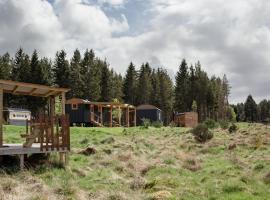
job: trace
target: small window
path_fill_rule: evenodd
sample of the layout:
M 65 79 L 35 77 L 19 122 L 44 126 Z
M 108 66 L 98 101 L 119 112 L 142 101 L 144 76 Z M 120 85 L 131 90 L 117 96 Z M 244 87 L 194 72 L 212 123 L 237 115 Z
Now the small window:
M 78 104 L 72 104 L 72 110 L 77 110 L 78 108 Z

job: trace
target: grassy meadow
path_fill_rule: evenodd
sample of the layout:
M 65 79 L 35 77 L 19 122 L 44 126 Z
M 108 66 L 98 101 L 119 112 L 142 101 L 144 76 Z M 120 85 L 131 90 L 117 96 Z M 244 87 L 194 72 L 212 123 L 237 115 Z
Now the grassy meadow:
M 123 200 L 127 199 L 138 200 L 174 200 L 178 199 L 207 200 L 227 200 L 270 199 L 270 128 L 260 124 L 237 123 L 238 128 L 237 132 L 231 134 L 226 130 L 219 128 L 213 130 L 214 134 L 213 139 L 204 144 L 197 143 L 188 129 L 167 127 L 157 128 L 150 127 L 146 129 L 140 127 L 127 129 L 121 128 L 85 128 L 77 127 L 71 128 L 71 141 L 72 149 L 69 159 L 69 164 L 65 169 L 58 164 L 56 155 L 52 155 L 49 160 L 43 160 L 43 165 L 29 166 L 27 170 L 21 172 L 15 169 L 11 170 L 3 170 L 0 174 L 0 200 L 23 199 L 31 200 L 72 199 Z M 24 132 L 24 127 L 4 126 L 5 142 L 21 142 L 20 133 Z

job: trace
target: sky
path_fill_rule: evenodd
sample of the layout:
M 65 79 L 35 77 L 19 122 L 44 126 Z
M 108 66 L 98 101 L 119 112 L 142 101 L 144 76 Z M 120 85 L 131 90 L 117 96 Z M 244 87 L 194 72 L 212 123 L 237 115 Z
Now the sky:
M 124 75 L 128 65 L 132 61 L 139 68 L 142 63 L 149 62 L 153 68 L 161 67 L 166 68 L 173 79 L 183 57 L 189 64 L 193 64 L 199 60 L 204 70 L 211 75 L 222 76 L 226 74 L 231 86 L 230 103 L 245 102 L 247 95 L 252 94 L 257 101 L 270 97 L 270 14 L 270 0 L 135 0 L 0 0 L 0 55 L 8 51 L 12 56 L 20 46 L 28 53 L 32 53 L 35 48 L 43 56 L 53 57 L 58 50 L 65 49 L 70 58 L 76 47 L 83 52 L 87 49 L 94 49 L 97 56 L 108 61 L 111 67 Z

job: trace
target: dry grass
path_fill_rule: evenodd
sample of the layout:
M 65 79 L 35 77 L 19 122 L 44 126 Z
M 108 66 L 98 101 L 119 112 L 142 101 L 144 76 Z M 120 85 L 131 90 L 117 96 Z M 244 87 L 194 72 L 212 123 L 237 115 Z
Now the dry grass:
M 133 200 L 192 199 L 270 199 L 269 183 L 268 183 L 270 167 L 270 130 L 262 125 L 251 125 L 243 124 L 236 133 L 230 134 L 226 130 L 215 129 L 213 139 L 204 144 L 197 143 L 192 135 L 186 129 L 174 128 L 124 129 L 98 129 L 76 128 L 72 129 L 72 149 L 69 166 L 65 169 L 50 166 L 32 169 L 28 172 L 18 173 L 12 175 L 0 174 L 0 197 L 4 195 L 5 199 L 73 199 L 116 200 L 135 199 Z M 80 154 L 90 146 L 93 153 Z

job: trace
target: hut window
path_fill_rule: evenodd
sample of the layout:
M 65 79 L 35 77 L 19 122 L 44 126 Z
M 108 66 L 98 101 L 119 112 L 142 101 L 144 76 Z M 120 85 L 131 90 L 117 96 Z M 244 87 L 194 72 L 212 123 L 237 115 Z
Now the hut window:
M 72 104 L 72 110 L 77 110 L 78 108 L 78 104 Z

